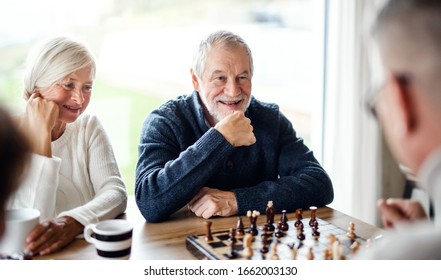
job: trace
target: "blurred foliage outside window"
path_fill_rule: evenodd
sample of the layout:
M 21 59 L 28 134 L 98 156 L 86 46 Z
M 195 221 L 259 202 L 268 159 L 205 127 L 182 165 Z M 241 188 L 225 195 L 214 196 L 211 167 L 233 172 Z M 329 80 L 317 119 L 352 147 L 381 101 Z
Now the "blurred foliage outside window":
M 61 0 L 0 0 L 0 102 L 5 104 L 18 114 L 24 107 L 22 79 L 27 55 L 31 48 L 45 39 L 55 36 L 69 36 L 87 44 L 98 59 L 97 75 L 93 88 L 92 99 L 86 112 L 97 114 L 103 122 L 112 142 L 119 165 L 129 193 L 133 194 L 138 141 L 142 122 L 149 112 L 167 100 L 192 91 L 190 72 L 192 57 L 196 46 L 205 35 L 219 29 L 226 29 L 241 35 L 251 47 L 255 65 L 255 74 L 253 78 L 253 95 L 260 100 L 279 103 L 283 113 L 291 119 L 297 132 L 314 151 L 316 155 L 321 153 L 319 144 L 321 127 L 323 48 L 323 0 L 210 0 L 96 0 L 92 1 L 78 0 L 74 2 Z

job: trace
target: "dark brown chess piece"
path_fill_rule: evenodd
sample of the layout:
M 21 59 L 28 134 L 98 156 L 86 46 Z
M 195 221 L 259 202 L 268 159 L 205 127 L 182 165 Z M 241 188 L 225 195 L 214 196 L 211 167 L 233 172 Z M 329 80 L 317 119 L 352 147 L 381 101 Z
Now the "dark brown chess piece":
M 232 259 L 237 257 L 237 254 L 235 250 L 235 245 L 237 242 L 237 240 L 235 236 L 235 230 L 232 228 L 230 228 L 229 231 L 229 236 L 228 240 L 229 244 L 228 245 L 230 248 L 230 255 L 229 253 L 228 258 Z
M 275 214 L 273 206 L 273 202 L 271 201 L 269 201 L 267 205 L 266 211 L 267 221 L 268 231 L 273 231 L 275 230 L 274 223 L 274 218 Z
M 281 219 L 280 217 L 281 226 L 281 230 L 283 231 L 287 231 L 289 228 L 287 215 L 286 210 L 282 210 Z
M 236 230 L 236 236 L 240 237 L 244 235 L 245 231 L 244 232 L 244 227 L 243 222 L 241 217 L 238 217 L 237 221 Z
M 302 218 L 303 220 L 302 213 L 302 209 L 300 208 L 295 211 L 296 221 L 294 225 L 296 226 L 294 227 L 298 227 L 298 225 L 302 223 Z
M 257 225 L 257 217 L 261 214 L 257 211 L 252 211 L 254 212 L 248 211 L 247 216 L 249 217 L 250 221 L 250 228 L 249 233 L 255 236 L 258 234 Z
M 277 231 L 276 229 L 275 236 L 278 238 L 280 238 L 284 236 L 284 232 L 282 230 L 282 222 L 279 222 L 277 226 Z
M 260 250 L 261 253 L 264 254 L 268 253 L 269 249 L 268 248 L 268 240 L 267 236 L 262 236 L 261 240 L 262 244 L 262 248 Z
M 313 223 L 312 230 L 312 235 L 314 239 L 318 239 L 320 236 L 320 234 L 318 230 L 318 222 L 316 219 Z
M 316 219 L 316 212 L 317 208 L 316 206 L 312 206 L 308 209 L 310 209 L 310 218 L 309 225 L 312 227 L 314 223 L 314 222 Z
M 205 233 L 206 231 L 205 240 L 208 242 L 213 241 L 213 239 L 211 231 L 212 222 L 210 221 L 205 221 Z

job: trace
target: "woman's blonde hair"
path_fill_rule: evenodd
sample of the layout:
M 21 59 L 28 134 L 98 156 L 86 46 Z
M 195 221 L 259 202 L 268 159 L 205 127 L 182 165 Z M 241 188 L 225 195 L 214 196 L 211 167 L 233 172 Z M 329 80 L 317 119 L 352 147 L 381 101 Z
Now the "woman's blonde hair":
M 33 53 L 29 56 L 27 66 L 24 77 L 24 97 L 26 100 L 38 89 L 42 89 L 47 88 L 60 81 L 72 73 L 86 67 L 91 67 L 93 77 L 95 77 L 96 65 L 94 57 L 87 47 L 80 43 L 65 37 L 58 37 L 49 40 Z

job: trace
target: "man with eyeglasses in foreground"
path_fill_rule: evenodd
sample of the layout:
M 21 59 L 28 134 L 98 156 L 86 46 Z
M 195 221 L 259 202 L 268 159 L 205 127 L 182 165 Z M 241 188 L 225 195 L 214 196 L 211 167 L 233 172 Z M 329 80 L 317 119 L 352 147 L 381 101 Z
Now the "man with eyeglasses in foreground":
M 361 251 L 357 256 L 358 259 L 441 259 L 441 212 L 441 180 L 441 0 L 392 0 L 387 2 L 378 15 L 374 28 L 374 33 L 385 72 L 384 85 L 378 93 L 372 106 L 380 122 L 388 144 L 399 163 L 407 166 L 416 177 L 418 186 L 426 191 L 432 199 L 435 213 L 433 222 L 424 217 L 421 207 L 409 206 L 410 200 L 397 203 L 380 200 L 378 204 L 383 221 L 393 222 L 392 212 L 397 214 L 394 221 L 394 230 L 389 231 L 368 250 Z M 400 215 L 403 222 L 398 222 Z

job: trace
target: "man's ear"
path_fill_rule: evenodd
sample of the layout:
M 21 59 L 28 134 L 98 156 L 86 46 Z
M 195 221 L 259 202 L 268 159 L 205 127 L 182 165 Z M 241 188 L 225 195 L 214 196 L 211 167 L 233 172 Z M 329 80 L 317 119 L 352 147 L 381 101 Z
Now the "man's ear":
M 193 86 L 195 91 L 199 91 L 199 83 L 197 75 L 194 73 L 193 69 L 190 69 L 192 81 Z
M 406 133 L 410 133 L 416 129 L 418 122 L 418 117 L 415 104 L 416 100 L 416 94 L 414 91 L 415 89 L 412 85 L 410 78 L 404 76 L 390 75 L 391 88 L 391 92 L 393 100 L 397 105 L 397 112 L 404 126 Z

